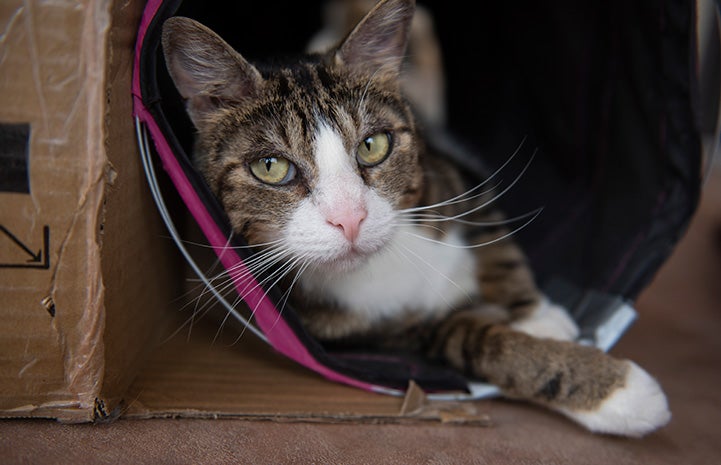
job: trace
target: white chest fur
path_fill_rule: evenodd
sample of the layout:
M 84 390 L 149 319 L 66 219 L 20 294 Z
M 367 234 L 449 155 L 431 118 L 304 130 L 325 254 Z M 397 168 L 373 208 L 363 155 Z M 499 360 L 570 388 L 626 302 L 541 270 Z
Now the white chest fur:
M 466 248 L 458 234 L 451 233 L 438 242 L 428 240 L 419 226 L 405 226 L 397 229 L 393 238 L 387 246 L 358 268 L 344 273 L 328 274 L 306 272 L 300 281 L 304 289 L 323 300 L 335 303 L 346 309 L 362 313 L 371 320 L 389 318 L 409 311 L 420 316 L 444 312 L 469 300 L 479 292 L 476 280 L 475 260 L 471 249 Z

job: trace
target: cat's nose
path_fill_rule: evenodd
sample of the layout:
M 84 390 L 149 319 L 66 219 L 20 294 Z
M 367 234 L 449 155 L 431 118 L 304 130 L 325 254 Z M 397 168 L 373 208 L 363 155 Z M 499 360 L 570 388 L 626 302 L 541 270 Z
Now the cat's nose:
M 345 210 L 334 212 L 326 217 L 328 223 L 341 229 L 347 240 L 354 243 L 359 234 L 362 221 L 367 217 L 367 210 L 361 207 L 350 210 Z

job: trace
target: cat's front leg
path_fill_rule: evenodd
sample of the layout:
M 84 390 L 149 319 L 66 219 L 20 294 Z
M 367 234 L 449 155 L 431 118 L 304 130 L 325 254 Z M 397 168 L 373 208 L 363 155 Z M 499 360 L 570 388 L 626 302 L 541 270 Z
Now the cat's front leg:
M 582 346 L 572 342 L 537 338 L 514 330 L 504 324 L 489 324 L 484 312 L 471 310 L 454 313 L 439 325 L 429 348 L 430 355 L 440 359 L 473 377 L 487 380 L 498 386 L 507 397 L 526 400 L 546 406 L 567 416 L 592 431 L 627 436 L 642 436 L 666 424 L 670 418 L 666 397 L 657 382 L 647 373 L 633 362 L 616 359 L 595 348 Z
M 499 305 L 509 310 L 511 328 L 535 337 L 569 341 L 577 339 L 579 332 L 577 325 L 566 309 L 552 302 L 540 292 L 536 286 L 533 276 L 524 254 L 513 240 L 506 239 L 478 249 L 477 255 L 479 267 L 477 272 L 483 301 Z M 476 239 L 479 242 L 490 242 L 500 235 L 507 234 L 506 229 L 498 231 L 488 231 Z

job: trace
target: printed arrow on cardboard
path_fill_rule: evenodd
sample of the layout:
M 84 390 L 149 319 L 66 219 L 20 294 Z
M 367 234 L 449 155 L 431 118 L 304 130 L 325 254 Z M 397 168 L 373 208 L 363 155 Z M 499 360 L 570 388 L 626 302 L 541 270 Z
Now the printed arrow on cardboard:
M 49 246 L 49 226 L 43 226 L 43 248 L 36 253 L 20 240 L 4 226 L 0 224 L 0 232 L 4 233 L 10 240 L 30 257 L 25 263 L 0 263 L 0 268 L 35 268 L 48 269 L 50 264 L 48 252 Z

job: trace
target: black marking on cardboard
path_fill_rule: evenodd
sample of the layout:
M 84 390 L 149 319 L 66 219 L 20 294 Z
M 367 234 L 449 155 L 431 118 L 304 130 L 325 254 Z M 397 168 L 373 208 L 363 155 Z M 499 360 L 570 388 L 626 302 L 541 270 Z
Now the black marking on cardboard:
M 94 419 L 99 420 L 106 419 L 108 416 L 105 405 L 104 401 L 100 398 L 96 398 L 94 404 Z
M 56 307 L 54 301 L 51 296 L 46 296 L 41 302 L 41 303 L 51 316 L 51 317 L 55 317 L 56 313 Z
M 22 250 L 29 258 L 24 262 L 20 262 L 10 263 L 0 262 L 0 268 L 22 268 L 45 269 L 50 269 L 50 263 L 49 253 L 50 245 L 50 230 L 47 224 L 43 228 L 42 248 L 36 252 L 22 241 L 8 229 L 4 226 L 0 224 L 0 237 L 4 235 L 16 247 Z M 0 239 L 4 242 L 7 239 Z
M 101 399 L 96 397 L 94 403 L 94 407 L 93 412 L 94 416 L 93 421 L 98 424 L 110 423 L 119 418 L 123 410 L 124 403 L 122 400 L 118 405 L 118 406 L 111 411 L 108 411 L 105 401 Z
M 0 123 L 0 192 L 26 193 L 30 194 L 29 161 L 30 123 Z

